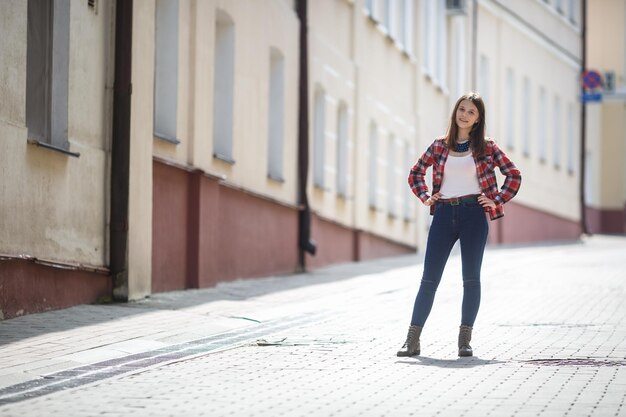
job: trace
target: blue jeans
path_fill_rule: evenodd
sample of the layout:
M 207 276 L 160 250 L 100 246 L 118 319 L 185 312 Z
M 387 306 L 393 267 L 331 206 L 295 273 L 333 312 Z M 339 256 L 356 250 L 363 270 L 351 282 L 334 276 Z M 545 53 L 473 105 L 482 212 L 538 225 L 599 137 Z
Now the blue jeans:
M 457 205 L 437 203 L 427 242 L 423 274 L 420 287 L 415 301 L 411 324 L 421 326 L 425 324 L 432 307 L 436 291 L 440 281 L 451 250 L 458 239 L 460 241 L 462 264 L 463 288 L 463 295 L 461 325 L 473 326 L 479 309 L 481 295 L 480 274 L 484 250 L 486 243 L 489 229 L 484 210 L 476 201 Z

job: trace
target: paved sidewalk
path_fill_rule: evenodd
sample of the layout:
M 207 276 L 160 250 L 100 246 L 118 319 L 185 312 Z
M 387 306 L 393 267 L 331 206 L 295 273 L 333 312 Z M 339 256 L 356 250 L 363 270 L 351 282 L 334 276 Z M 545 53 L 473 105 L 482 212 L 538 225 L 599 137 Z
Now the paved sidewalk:
M 139 303 L 83 306 L 0 322 L 0 416 L 83 416 L 106 415 L 162 416 L 282 415 L 287 416 L 626 416 L 626 238 L 599 236 L 578 243 L 487 249 L 483 271 L 483 299 L 472 342 L 476 357 L 456 358 L 456 345 L 462 294 L 459 254 L 452 255 L 422 337 L 422 357 L 397 359 L 395 352 L 403 343 L 421 272 L 419 258 L 412 256 L 328 268 L 317 273 L 227 283 L 212 289 L 161 294 Z

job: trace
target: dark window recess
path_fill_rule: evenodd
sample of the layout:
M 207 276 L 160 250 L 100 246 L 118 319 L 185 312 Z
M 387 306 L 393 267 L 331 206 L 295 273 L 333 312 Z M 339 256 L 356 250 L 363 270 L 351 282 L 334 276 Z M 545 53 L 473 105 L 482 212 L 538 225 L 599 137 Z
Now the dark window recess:
M 28 141 L 46 148 L 60 151 L 75 156 L 79 154 L 69 152 L 68 127 L 69 40 L 70 4 L 71 0 L 28 0 L 27 21 L 27 61 L 26 94 L 26 125 L 28 129 Z

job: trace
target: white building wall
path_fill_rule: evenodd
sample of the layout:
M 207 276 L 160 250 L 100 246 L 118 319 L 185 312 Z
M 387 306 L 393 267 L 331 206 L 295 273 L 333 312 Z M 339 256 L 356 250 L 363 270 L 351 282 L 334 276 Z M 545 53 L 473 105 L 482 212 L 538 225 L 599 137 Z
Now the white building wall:
M 291 2 L 270 0 L 254 1 L 207 1 L 180 1 L 179 50 L 178 137 L 181 143 L 173 144 L 154 138 L 154 156 L 180 164 L 199 168 L 210 174 L 224 178 L 225 182 L 253 193 L 264 195 L 285 204 L 295 206 L 296 202 L 297 175 L 298 103 L 299 21 Z M 234 55 L 232 129 L 232 161 L 225 161 L 214 156 L 213 129 L 214 120 L 215 34 L 218 11 L 231 19 L 234 30 Z M 272 49 L 281 53 L 284 58 L 283 143 L 283 181 L 268 177 L 270 67 Z
M 487 0 L 479 2 L 478 55 L 484 57 L 489 63 L 487 114 L 487 134 L 495 138 L 522 171 L 523 185 L 515 201 L 528 207 L 572 221 L 578 221 L 580 216 L 579 197 L 579 169 L 577 163 L 572 173 L 564 165 L 569 149 L 564 146 L 563 133 L 568 131 L 575 138 L 567 143 L 574 147 L 573 158 L 578 162 L 580 143 L 579 105 L 580 37 L 580 28 L 555 11 L 555 6 L 538 1 L 512 2 Z M 515 124 L 513 146 L 506 146 L 507 68 L 512 70 L 515 95 L 513 103 Z M 530 82 L 529 127 L 524 126 L 524 78 Z M 554 142 L 559 131 L 555 126 L 555 97 L 559 97 L 561 116 L 560 129 L 561 145 L 557 147 Z M 531 134 L 529 154 L 524 154 L 524 134 Z M 567 120 L 564 110 L 569 107 L 573 108 L 573 120 Z M 556 167 L 554 152 L 558 149 L 560 164 Z M 542 90 L 545 95 L 545 111 L 541 111 L 542 103 Z

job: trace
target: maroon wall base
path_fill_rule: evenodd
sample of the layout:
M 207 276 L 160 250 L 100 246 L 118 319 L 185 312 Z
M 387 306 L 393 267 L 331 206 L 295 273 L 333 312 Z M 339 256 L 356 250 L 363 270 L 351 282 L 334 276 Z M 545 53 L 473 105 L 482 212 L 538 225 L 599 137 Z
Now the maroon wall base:
M 586 207 L 586 216 L 587 226 L 590 233 L 622 234 L 626 232 L 626 208 L 623 210 L 605 210 Z
M 323 219 L 313 214 L 311 216 L 311 237 L 316 243 L 316 253 L 314 257 L 307 253 L 305 260 L 305 266 L 307 270 L 311 270 L 328 265 L 345 262 L 358 261 L 357 247 L 358 243 L 355 240 L 355 236 L 353 231 L 338 224 Z
M 298 218 L 296 208 L 289 208 L 245 193 L 231 188 L 219 187 L 219 207 L 214 219 L 217 223 L 218 235 L 214 245 L 218 250 L 200 252 L 205 256 L 212 256 L 214 261 L 219 265 L 219 274 L 208 283 L 214 284 L 218 280 L 292 273 L 298 269 L 298 257 L 297 238 Z
M 107 275 L 91 272 L 71 270 L 40 265 L 29 261 L 15 260 L 1 260 L 0 265 L 0 319 L 8 319 L 27 314 L 42 312 L 55 309 L 65 308 L 76 305 L 95 302 L 102 297 L 110 297 L 112 292 L 112 279 Z
M 298 266 L 297 229 L 298 216 L 297 210 L 227 186 L 199 171 L 189 171 L 154 160 L 153 173 L 153 234 L 152 261 L 153 269 L 152 286 L 153 292 L 169 291 L 178 289 L 210 287 L 221 281 L 295 272 Z
M 488 223 L 490 228 L 489 237 L 489 243 L 524 243 L 541 241 L 574 240 L 579 238 L 581 234 L 581 228 L 579 223 L 568 220 L 512 202 L 506 204 L 505 209 L 505 217 Z
M 416 252 L 416 247 L 406 246 L 372 234 L 361 231 L 356 231 L 358 246 L 358 260 L 366 260 L 408 254 Z
M 332 264 L 347 262 L 352 262 L 406 254 L 415 252 L 416 248 L 400 244 L 378 236 L 362 231 L 353 230 L 334 222 L 323 219 L 312 214 L 312 238 L 316 241 L 317 247 L 316 256 L 306 255 L 306 268 L 310 270 Z
M 199 171 L 190 171 L 155 159 L 153 169 L 153 204 L 152 291 L 158 292 L 189 288 L 210 287 L 219 282 L 234 279 L 292 273 L 298 270 L 298 210 L 229 186 Z M 318 251 L 315 257 L 307 255 L 306 266 L 309 270 L 336 263 L 362 260 L 415 252 L 415 248 L 406 246 L 363 232 L 356 231 L 312 215 L 312 237 L 317 243 Z
M 152 230 L 153 242 L 158 242 L 152 246 L 152 292 L 161 292 L 187 288 L 187 242 L 188 204 L 189 198 L 188 173 L 182 170 L 162 164 L 156 163 L 153 166 L 153 226 Z

